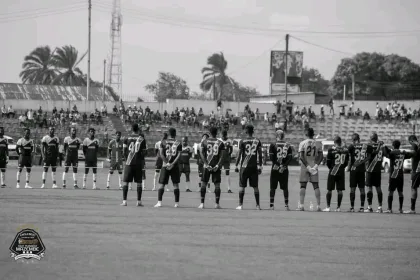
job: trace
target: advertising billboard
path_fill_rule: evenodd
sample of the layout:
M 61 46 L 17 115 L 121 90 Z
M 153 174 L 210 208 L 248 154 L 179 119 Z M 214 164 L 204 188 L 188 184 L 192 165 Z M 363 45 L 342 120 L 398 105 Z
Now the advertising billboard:
M 271 51 L 270 72 L 270 78 L 271 88 L 272 94 L 277 94 L 285 91 L 286 73 L 286 51 Z M 301 81 L 303 65 L 303 52 L 289 51 L 287 57 L 287 70 L 288 92 L 299 92 Z

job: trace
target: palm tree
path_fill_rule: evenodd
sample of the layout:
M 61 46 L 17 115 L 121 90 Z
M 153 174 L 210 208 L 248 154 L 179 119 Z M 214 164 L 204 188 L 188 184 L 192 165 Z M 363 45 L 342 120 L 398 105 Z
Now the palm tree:
M 213 100 L 221 100 L 223 93 L 223 86 L 228 83 L 232 83 L 231 79 L 226 73 L 228 63 L 225 59 L 223 53 L 215 53 L 208 57 L 207 62 L 207 66 L 202 68 L 203 80 L 200 84 L 201 89 L 206 92 L 213 90 Z M 220 90 L 218 95 L 216 89 Z
M 83 76 L 82 71 L 77 67 L 82 60 L 83 60 L 87 53 L 86 53 L 78 60 L 78 51 L 72 46 L 65 46 L 58 49 L 53 57 L 53 63 L 56 68 L 59 72 L 57 76 L 52 82 L 52 84 L 60 85 L 75 86 L 86 86 L 86 80 Z
M 57 76 L 57 72 L 52 63 L 53 53 L 54 55 L 55 49 L 52 53 L 49 46 L 41 46 L 33 50 L 29 55 L 25 56 L 23 65 L 22 66 L 23 69 L 19 75 L 22 80 L 23 84 L 50 84 Z

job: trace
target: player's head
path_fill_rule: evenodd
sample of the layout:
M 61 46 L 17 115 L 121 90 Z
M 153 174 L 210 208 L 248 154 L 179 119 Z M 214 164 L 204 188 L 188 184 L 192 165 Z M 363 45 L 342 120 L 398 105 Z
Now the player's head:
M 282 130 L 277 130 L 276 133 L 276 140 L 283 140 L 284 138 L 284 131 Z
M 401 144 L 402 143 L 398 140 L 394 140 L 392 144 L 393 148 L 395 149 L 399 149 Z
M 202 136 L 202 141 L 205 140 L 207 140 L 209 138 L 209 134 L 208 133 L 204 133 Z
M 0 127 L 0 136 L 3 137 L 4 133 L 4 127 Z
M 254 133 L 254 129 L 253 125 L 250 125 L 250 124 L 246 126 L 246 133 L 248 136 L 252 136 Z
M 169 128 L 168 132 L 170 137 L 173 138 L 177 137 L 176 136 L 176 129 L 172 127 L 170 128 Z
M 163 135 L 162 140 L 164 140 L 168 139 L 168 133 L 164 132 Z
M 360 142 L 360 138 L 359 134 L 355 133 L 352 135 L 352 139 L 353 143 L 359 143 Z
M 118 131 L 116 133 L 116 140 L 119 141 L 120 141 L 121 137 L 121 133 L 122 132 Z
M 341 146 L 342 144 L 342 140 L 340 136 L 336 136 L 334 139 L 334 144 L 337 146 Z
M 370 140 L 373 142 L 377 142 L 378 140 L 378 136 L 376 132 L 373 132 L 370 137 Z
M 417 137 L 415 135 L 411 135 L 408 137 L 408 141 L 411 142 L 417 142 Z
M 95 129 L 93 128 L 89 128 L 89 130 L 88 130 L 90 138 L 93 139 L 95 136 Z
M 308 128 L 306 131 L 306 136 L 311 139 L 313 138 L 315 133 L 314 132 L 313 128 Z
M 70 133 L 72 137 L 76 137 L 76 129 L 77 128 L 73 127 L 70 129 Z
M 209 131 L 212 137 L 215 138 L 217 137 L 218 130 L 217 127 L 211 127 Z
M 29 139 L 30 135 L 30 129 L 29 128 L 25 128 L 24 133 L 24 137 L 27 139 Z
M 132 124 L 132 132 L 136 134 L 138 134 L 140 129 L 138 124 L 137 123 L 133 123 L 135 124 Z
M 227 130 L 223 130 L 222 133 L 222 135 L 223 139 L 227 139 L 228 131 Z
M 187 146 L 188 144 L 188 138 L 189 137 L 185 136 L 182 138 L 182 142 L 183 146 Z
M 55 128 L 53 127 L 49 127 L 49 134 L 52 138 L 53 137 L 55 132 Z

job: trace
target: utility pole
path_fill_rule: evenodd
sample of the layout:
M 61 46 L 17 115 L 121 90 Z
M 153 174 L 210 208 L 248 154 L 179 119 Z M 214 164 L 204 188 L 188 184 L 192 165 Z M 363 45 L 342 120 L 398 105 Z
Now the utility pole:
M 286 43 L 285 60 L 285 101 L 287 104 L 288 90 L 288 61 L 289 43 L 289 34 L 286 34 L 286 39 L 285 37 Z
M 106 61 L 104 58 L 104 62 L 103 77 L 103 101 L 105 101 L 105 91 L 106 89 L 105 87 L 106 83 L 105 85 L 106 77 Z
M 86 101 L 90 100 L 89 99 L 90 91 L 90 77 L 91 51 L 91 19 L 92 1 L 90 0 L 88 0 L 88 43 L 88 57 L 87 76 L 87 94 Z
M 352 88 L 353 102 L 355 101 L 355 77 L 353 73 L 352 75 Z
M 343 92 L 343 101 L 347 100 L 346 99 L 346 85 L 344 85 Z

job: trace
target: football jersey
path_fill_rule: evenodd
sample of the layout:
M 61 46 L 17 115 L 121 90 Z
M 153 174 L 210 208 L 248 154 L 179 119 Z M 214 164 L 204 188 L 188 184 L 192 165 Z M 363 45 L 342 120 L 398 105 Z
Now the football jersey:
M 47 135 L 42 138 L 41 142 L 43 146 L 45 155 L 45 158 L 48 158 L 53 159 L 58 157 L 59 147 L 59 138 L 55 136 L 52 137 L 48 135 Z
M 201 145 L 202 152 L 204 156 L 207 160 L 208 165 L 213 167 L 217 165 L 219 162 L 223 153 L 223 150 L 225 150 L 224 142 L 222 140 L 214 138 L 208 138 L 208 139 L 202 142 Z
M 414 151 L 412 153 L 412 175 L 415 175 L 416 173 L 420 173 L 420 163 L 419 165 L 420 159 L 420 148 L 418 144 L 413 145 L 413 147 Z
M 82 142 L 79 138 L 72 138 L 71 136 L 67 136 L 64 140 L 64 147 L 65 155 L 67 159 L 77 159 L 78 157 L 78 151 Z
M 276 143 L 272 143 L 269 148 L 269 152 L 271 159 L 273 159 L 272 163 L 272 167 L 284 164 L 285 163 L 292 158 L 292 149 L 290 144 L 286 142 L 282 141 L 277 141 Z
M 348 149 L 343 147 L 333 146 L 328 150 L 327 159 L 327 165 L 329 169 L 330 169 L 329 174 L 335 176 L 344 174 L 345 169 L 348 163 L 349 157 L 349 153 Z
M 368 162 L 367 165 L 367 172 L 375 172 L 373 173 L 381 172 L 382 167 L 383 155 L 383 147 L 380 147 L 378 151 L 378 149 L 379 143 L 371 142 L 369 145 L 369 150 L 371 150 L 371 157 Z
M 168 161 L 169 163 L 173 163 L 178 156 L 181 151 L 182 151 L 182 147 L 181 142 L 178 141 L 178 140 L 170 138 L 167 139 L 162 141 L 161 142 L 161 148 L 163 149 L 163 153 Z
M 259 139 L 255 138 L 248 138 L 240 141 L 239 147 L 241 155 L 242 155 L 241 160 L 241 167 L 244 168 L 251 167 L 251 168 L 255 167 L 255 169 L 258 165 L 257 151 L 260 150 L 262 145 Z
M 8 140 L 5 138 L 0 138 L 0 160 L 5 161 L 8 155 Z
M 116 139 L 112 139 L 114 140 L 111 140 L 108 146 L 108 151 L 111 162 L 116 163 L 121 163 L 123 162 L 124 154 L 124 149 L 123 142 L 122 140 L 118 141 Z
M 304 153 L 303 158 L 307 163 L 311 167 L 315 165 L 315 161 L 318 156 L 319 153 L 322 153 L 322 143 L 313 139 L 307 139 L 303 141 L 302 141 L 299 146 L 299 153 Z M 303 163 L 301 163 L 301 166 L 304 167 Z
M 95 138 L 95 139 L 86 138 L 83 142 L 83 149 L 85 153 L 85 161 L 88 162 L 96 162 L 98 157 L 99 144 L 99 140 Z
M 225 161 L 226 161 L 230 162 L 232 151 L 233 153 L 233 148 L 232 141 L 231 139 L 227 139 L 225 140 L 221 139 L 219 140 L 223 141 L 225 148 L 226 153 L 225 154 Z
M 404 173 L 403 172 L 403 166 L 404 160 L 409 158 L 410 157 L 406 154 L 402 153 L 400 149 L 392 150 L 392 151 L 387 147 L 383 147 L 388 150 L 387 152 L 389 160 L 390 160 L 389 172 L 390 178 L 396 178 L 403 177 Z
M 182 149 L 180 157 L 178 162 L 181 164 L 189 164 L 190 162 L 190 157 L 191 159 L 193 149 L 188 145 L 186 147 L 182 146 Z
M 126 165 L 133 166 L 142 166 L 144 162 L 144 156 L 143 152 L 147 149 L 146 142 L 146 141 L 143 134 L 139 135 L 137 135 L 131 136 L 125 139 L 124 142 L 124 146 L 128 151 L 127 159 L 126 161 Z
M 356 167 L 352 167 L 352 171 L 361 172 L 365 172 L 366 168 L 366 162 L 362 164 L 361 163 L 367 159 L 368 155 L 372 153 L 372 148 L 370 145 L 359 143 L 354 143 L 356 144 L 351 144 L 348 148 L 350 156 L 351 165 L 353 165 L 356 163 L 359 165 Z
M 27 140 L 24 138 L 20 138 L 17 143 L 16 146 L 17 151 L 19 151 L 19 155 L 21 156 L 30 157 L 32 154 L 34 150 L 35 145 L 32 139 Z

